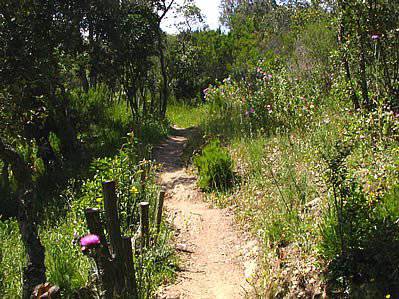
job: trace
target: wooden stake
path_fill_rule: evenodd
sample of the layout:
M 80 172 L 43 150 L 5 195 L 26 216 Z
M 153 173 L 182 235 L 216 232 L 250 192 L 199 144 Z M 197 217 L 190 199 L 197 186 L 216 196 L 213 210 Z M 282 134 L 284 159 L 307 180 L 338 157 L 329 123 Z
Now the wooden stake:
M 132 297 L 128 297 L 134 299 L 138 298 L 137 286 L 134 265 L 133 256 L 132 245 L 132 241 L 130 237 L 122 237 L 122 241 L 124 249 L 125 257 L 125 270 L 126 276 L 125 278 L 126 282 L 125 282 L 128 293 L 127 295 L 131 296 Z
M 113 181 L 107 181 L 102 184 L 103 189 L 104 201 L 104 205 L 106 216 L 107 231 L 108 231 L 113 257 L 114 255 L 115 265 L 116 269 L 120 269 L 115 274 L 117 285 L 117 293 L 121 293 L 124 288 L 124 280 L 125 274 L 123 257 L 124 259 L 124 253 L 122 243 L 121 231 L 120 226 L 118 215 L 118 209 L 116 191 L 116 183 Z
M 103 224 L 100 217 L 100 210 L 95 208 L 87 208 L 85 211 L 85 216 L 87 224 L 88 227 L 91 234 L 99 235 L 101 243 L 105 248 L 108 248 L 106 237 L 105 237 Z
M 140 223 L 141 227 L 142 243 L 142 247 L 148 247 L 149 243 L 149 203 L 147 202 L 141 202 L 140 205 L 141 215 Z
M 156 222 L 156 228 L 157 236 L 160 232 L 160 228 L 162 220 L 163 207 L 165 194 L 165 190 L 161 190 L 159 194 L 157 209 Z
M 111 260 L 111 256 L 106 239 L 102 222 L 100 218 L 100 209 L 89 208 L 85 210 L 85 214 L 87 225 L 89 229 L 90 233 L 100 236 L 101 247 L 97 249 L 97 253 L 94 259 L 96 263 L 102 285 L 104 289 L 104 298 L 108 299 L 113 297 L 115 282 L 114 283 L 115 276 L 114 274 L 115 270 Z

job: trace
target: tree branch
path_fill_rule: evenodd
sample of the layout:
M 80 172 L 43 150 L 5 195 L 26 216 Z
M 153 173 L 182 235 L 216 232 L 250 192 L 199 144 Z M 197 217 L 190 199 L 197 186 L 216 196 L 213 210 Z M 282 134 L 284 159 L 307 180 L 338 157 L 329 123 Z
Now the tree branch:
M 164 1 L 166 0 L 162 1 L 163 5 L 163 13 L 159 16 L 158 20 L 159 24 L 166 15 L 172 6 L 174 4 L 175 0 L 171 0 L 171 2 L 167 5 L 166 6 L 166 1 Z
M 1 137 L 0 140 L 0 159 L 7 163 L 11 166 L 12 172 L 19 184 L 21 184 L 24 189 L 29 188 L 32 183 L 32 172 L 21 156 L 9 145 L 5 143 Z

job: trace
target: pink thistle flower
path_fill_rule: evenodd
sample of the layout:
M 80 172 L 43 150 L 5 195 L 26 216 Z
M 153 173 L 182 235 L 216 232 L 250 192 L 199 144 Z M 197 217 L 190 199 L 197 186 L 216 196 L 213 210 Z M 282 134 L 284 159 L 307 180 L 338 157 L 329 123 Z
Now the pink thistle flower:
M 381 35 L 379 34 L 373 34 L 371 37 L 372 40 L 376 41 L 380 39 L 381 37 Z
M 97 235 L 92 234 L 88 234 L 80 239 L 80 244 L 82 248 L 83 252 L 84 250 L 85 252 L 86 248 L 90 248 L 95 247 L 95 246 L 100 244 L 100 237 Z

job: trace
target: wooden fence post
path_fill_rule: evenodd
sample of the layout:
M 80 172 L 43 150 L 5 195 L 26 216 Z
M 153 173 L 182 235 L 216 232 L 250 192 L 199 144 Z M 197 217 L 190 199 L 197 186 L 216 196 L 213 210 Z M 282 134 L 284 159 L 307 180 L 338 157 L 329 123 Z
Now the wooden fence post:
M 96 247 L 96 253 L 93 257 L 96 263 L 99 274 L 104 291 L 103 298 L 109 299 L 117 297 L 138 299 L 137 283 L 135 273 L 131 238 L 127 237 L 122 237 L 120 223 L 118 215 L 118 205 L 116 193 L 116 185 L 114 181 L 109 181 L 102 184 L 103 190 L 106 225 L 110 243 L 110 246 L 108 245 L 103 224 L 100 215 L 101 211 L 99 209 L 89 208 L 85 210 L 85 216 L 90 233 L 100 237 L 101 246 Z M 148 202 L 144 210 L 143 217 L 144 230 L 147 236 L 145 240 L 149 240 L 149 235 L 148 230 L 149 226 L 148 213 Z M 148 241 L 146 241 L 146 246 L 148 245 Z
M 101 220 L 100 214 L 101 210 L 94 208 L 87 208 L 85 211 L 85 216 L 88 228 L 91 234 L 99 235 L 101 243 L 105 248 L 108 248 L 106 237 L 105 237 L 103 224 Z M 108 251 L 108 255 L 109 255 L 109 251 L 107 250 Z
M 104 201 L 104 205 L 106 216 L 106 222 L 113 256 L 114 256 L 116 271 L 115 276 L 115 280 L 117 288 L 117 292 L 120 294 L 123 290 L 125 285 L 124 280 L 125 275 L 123 258 L 124 254 L 122 243 L 121 231 L 120 226 L 118 214 L 118 209 L 116 191 L 116 185 L 115 181 L 107 181 L 102 184 L 103 189 Z
M 95 260 L 99 274 L 101 282 L 104 288 L 104 299 L 113 298 L 114 288 L 115 283 L 114 282 L 114 269 L 111 260 L 111 256 L 109 251 L 108 246 L 104 233 L 104 228 L 100 216 L 100 209 L 89 208 L 85 210 L 85 214 L 87 225 L 91 234 L 99 235 L 102 247 L 96 250 L 98 250 Z
M 134 265 L 133 256 L 132 245 L 132 241 L 130 237 L 122 237 L 122 241 L 124 249 L 125 257 L 125 272 L 126 274 L 125 279 L 125 283 L 127 290 L 128 294 L 126 295 L 129 295 L 134 299 L 138 298 L 137 286 Z
M 149 243 L 149 203 L 147 202 L 141 202 L 140 205 L 141 215 L 140 213 L 141 218 L 140 221 L 142 240 L 142 248 L 144 247 L 148 247 Z
M 157 206 L 156 224 L 156 230 L 157 236 L 160 232 L 160 228 L 162 220 L 163 207 L 165 194 L 165 190 L 164 189 L 160 191 Z

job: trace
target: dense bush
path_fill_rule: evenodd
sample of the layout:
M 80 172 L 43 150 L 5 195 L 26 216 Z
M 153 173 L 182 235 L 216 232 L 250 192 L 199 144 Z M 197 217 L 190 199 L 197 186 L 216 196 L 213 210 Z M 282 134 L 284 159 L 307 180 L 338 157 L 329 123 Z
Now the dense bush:
M 155 203 L 158 195 L 159 189 L 155 182 L 155 174 L 157 167 L 153 162 L 144 160 L 138 161 L 136 139 L 131 135 L 117 155 L 111 158 L 99 158 L 91 163 L 91 169 L 92 177 L 81 182 L 73 182 L 59 195 L 59 204 L 67 206 L 67 212 L 62 208 L 62 214 L 57 207 L 48 207 L 42 218 L 39 233 L 46 251 L 46 265 L 48 281 L 59 286 L 66 298 L 72 297 L 82 288 L 88 288 L 94 293 L 98 292 L 96 270 L 92 261 L 82 254 L 76 242 L 78 237 L 87 234 L 87 227 L 85 222 L 84 211 L 87 207 L 103 208 L 103 202 L 101 188 L 102 182 L 109 180 L 116 180 L 122 234 L 133 237 L 139 225 L 139 217 L 138 204 L 141 200 L 150 202 L 150 214 L 152 218 L 155 213 Z M 140 298 L 151 298 L 158 285 L 165 279 L 172 276 L 174 264 L 173 251 L 167 241 L 171 236 L 166 226 L 162 224 L 162 229 L 157 245 L 148 249 L 141 256 L 135 256 Z M 18 237 L 18 226 L 16 221 L 0 221 L 0 234 L 2 241 L 0 248 L 0 294 L 6 298 L 13 298 L 20 297 L 22 273 L 25 256 L 24 249 L 21 241 Z M 142 183 L 143 171 L 146 171 L 145 184 Z
M 376 286 L 374 292 L 378 291 L 382 294 L 399 290 L 398 275 L 396 270 L 399 266 L 399 233 L 397 227 L 397 222 L 399 218 L 398 201 L 398 187 L 393 190 L 376 203 L 370 203 L 362 192 L 354 184 L 350 189 L 345 202 L 340 206 L 334 206 L 326 213 L 321 232 L 323 239 L 321 246 L 321 252 L 330 262 L 328 268 L 328 277 L 333 286 L 349 292 L 355 290 L 355 294 L 369 296 L 370 288 L 363 288 L 365 292 L 357 286 L 367 283 Z
M 397 224 L 397 191 L 395 187 L 398 183 L 398 114 L 396 108 L 389 105 L 389 99 L 370 93 L 370 97 L 379 100 L 373 108 L 355 109 L 351 100 L 351 85 L 346 81 L 344 72 L 332 71 L 328 61 L 335 63 L 337 56 L 326 56 L 326 45 L 322 45 L 323 54 L 318 54 L 317 47 L 309 53 L 303 51 L 303 60 L 324 57 L 313 62 L 318 66 L 307 70 L 301 61 L 294 67 L 292 61 L 265 57 L 242 78 L 227 78 L 217 85 L 206 89 L 207 104 L 196 110 L 198 123 L 207 137 L 223 136 L 242 181 L 237 193 L 230 195 L 211 195 L 215 202 L 222 205 L 231 204 L 236 208 L 237 218 L 263 240 L 264 261 L 261 291 L 271 297 L 296 297 L 303 298 L 325 291 L 332 296 L 336 294 L 349 294 L 354 297 L 379 297 L 397 292 L 398 243 Z M 317 43 L 306 39 L 301 45 L 308 48 Z M 308 31 L 317 31 L 315 27 L 305 25 Z
M 213 140 L 207 145 L 203 148 L 202 153 L 194 158 L 194 165 L 198 168 L 199 178 L 198 185 L 205 190 L 225 190 L 232 185 L 234 176 L 233 173 L 233 165 L 232 160 L 227 150 L 221 147 L 219 140 Z

